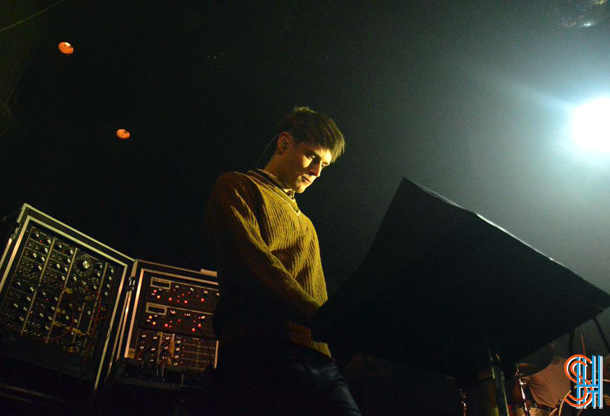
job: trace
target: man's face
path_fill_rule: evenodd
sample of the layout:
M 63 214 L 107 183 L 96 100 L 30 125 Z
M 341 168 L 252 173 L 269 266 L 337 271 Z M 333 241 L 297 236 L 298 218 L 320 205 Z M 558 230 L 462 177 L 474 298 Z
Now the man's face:
M 323 168 L 329 165 L 332 160 L 332 156 L 329 150 L 315 144 L 311 144 L 304 142 L 297 142 L 293 139 L 284 151 L 282 158 L 282 168 L 281 177 L 287 186 L 297 193 L 303 193 L 307 187 L 311 185 L 321 174 Z

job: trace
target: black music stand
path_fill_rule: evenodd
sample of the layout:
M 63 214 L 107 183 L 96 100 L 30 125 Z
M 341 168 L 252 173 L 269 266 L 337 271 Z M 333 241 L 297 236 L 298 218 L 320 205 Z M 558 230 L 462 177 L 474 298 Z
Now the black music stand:
M 482 363 L 490 364 L 493 375 L 501 374 L 500 354 L 506 368 L 556 338 L 599 314 L 610 305 L 610 296 L 559 264 L 477 214 L 468 211 L 404 178 L 388 210 L 367 257 L 357 272 L 320 308 L 313 338 L 325 341 L 344 351 L 367 353 L 448 375 L 467 382 L 475 380 Z M 497 396 L 499 404 L 504 393 L 503 386 Z M 500 415 L 507 414 L 507 410 L 500 405 Z M 501 383 L 494 377 L 497 390 Z

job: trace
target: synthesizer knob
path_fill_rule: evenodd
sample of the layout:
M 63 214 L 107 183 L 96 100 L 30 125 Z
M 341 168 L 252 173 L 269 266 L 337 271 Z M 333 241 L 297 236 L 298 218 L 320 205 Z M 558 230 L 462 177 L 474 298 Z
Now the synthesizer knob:
M 49 238 L 46 239 L 47 244 L 51 244 L 52 242 L 53 241 Z
M 43 262 L 47 259 L 43 256 L 41 256 L 40 260 Z
M 28 308 L 24 306 L 23 308 L 22 306 L 22 311 L 27 312 L 28 310 Z
M 33 252 L 31 255 L 32 258 L 37 259 L 38 257 L 37 253 Z
M 86 271 L 90 269 L 91 268 L 91 264 L 88 260 L 84 259 L 85 260 L 81 260 L 77 267 L 83 271 Z
M 70 249 L 69 252 L 72 256 L 74 254 L 74 250 L 72 249 Z
M 35 288 L 31 286 L 29 287 L 29 291 L 33 293 L 35 290 Z
M 29 296 L 27 296 L 26 299 L 28 302 L 31 302 L 32 298 Z
M 44 247 L 43 251 L 46 253 L 48 253 L 49 249 L 46 247 Z
M 58 243 L 57 246 L 57 248 L 62 249 L 63 247 L 64 246 L 60 243 Z
M 45 316 L 42 312 L 40 314 L 39 312 L 39 317 L 42 318 L 46 317 Z
M 19 309 L 19 305 L 16 303 L 14 303 L 13 306 L 15 309 Z
M 38 238 L 36 239 L 40 238 L 40 236 L 39 232 L 35 231 L 33 234 L 35 238 Z
M 67 260 L 66 258 L 66 261 L 69 265 L 71 263 L 71 259 L 69 257 Z
M 55 268 L 59 270 L 60 268 L 61 270 L 61 264 L 57 263 L 55 264 Z

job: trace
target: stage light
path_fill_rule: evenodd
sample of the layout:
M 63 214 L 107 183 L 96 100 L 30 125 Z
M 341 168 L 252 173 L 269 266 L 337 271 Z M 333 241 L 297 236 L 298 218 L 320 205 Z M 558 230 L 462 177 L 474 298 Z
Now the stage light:
M 574 113 L 573 123 L 572 127 L 575 141 L 582 149 L 590 152 L 605 153 L 610 153 L 610 98 L 605 97 L 595 100 L 576 109 Z
M 610 5 L 608 0 L 546 0 L 548 5 L 552 7 L 556 19 L 556 23 L 560 26 L 566 28 L 588 28 L 597 24 L 601 23 L 610 17 Z
M 124 129 L 118 129 L 116 133 L 118 138 L 125 140 L 129 138 L 130 136 L 130 132 Z
M 62 54 L 69 55 L 73 54 L 74 50 L 73 46 L 70 43 L 66 42 L 62 42 L 58 44 L 58 48 Z

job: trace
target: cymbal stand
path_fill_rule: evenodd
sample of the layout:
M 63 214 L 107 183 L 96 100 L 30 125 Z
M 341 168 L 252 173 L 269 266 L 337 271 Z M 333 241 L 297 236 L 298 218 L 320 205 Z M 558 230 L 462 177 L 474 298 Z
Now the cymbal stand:
M 524 410 L 525 415 L 530 416 L 531 416 L 530 412 L 530 408 L 527 402 L 526 394 L 525 391 L 525 387 L 527 383 L 523 378 L 524 375 L 519 368 L 519 367 L 518 363 L 516 366 L 515 377 L 517 378 L 519 386 L 522 402 L 523 402 Z

